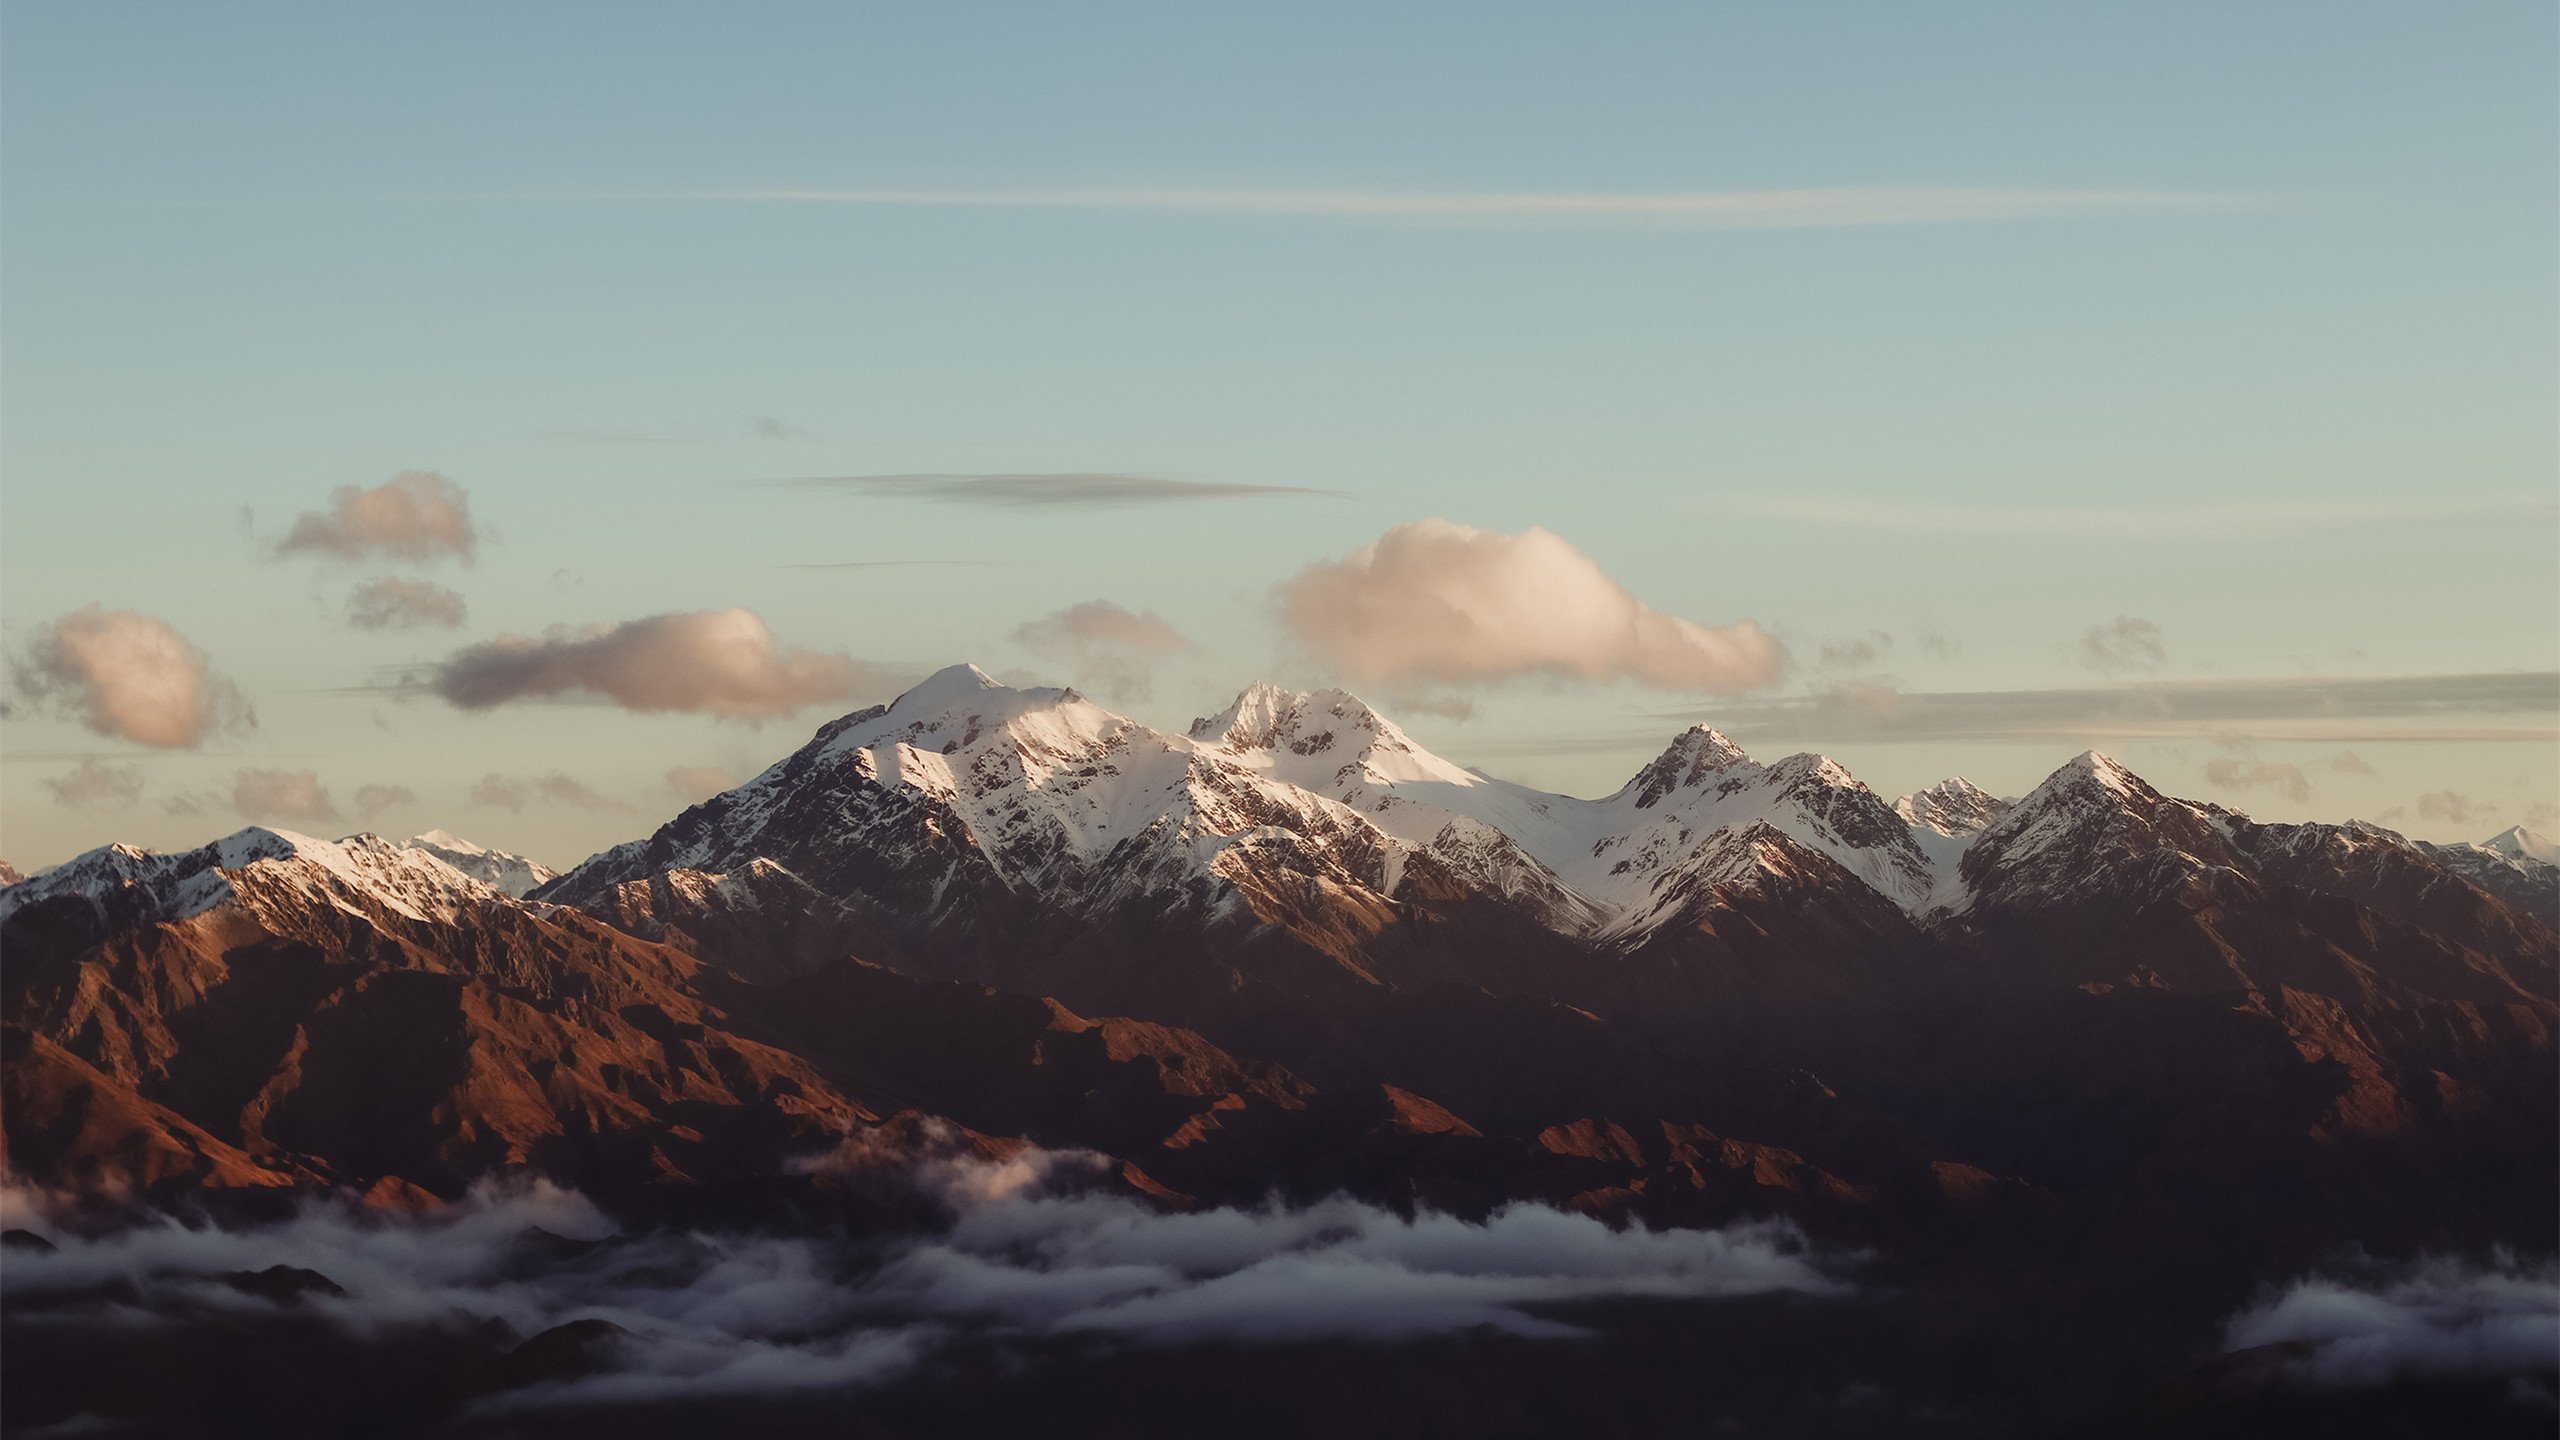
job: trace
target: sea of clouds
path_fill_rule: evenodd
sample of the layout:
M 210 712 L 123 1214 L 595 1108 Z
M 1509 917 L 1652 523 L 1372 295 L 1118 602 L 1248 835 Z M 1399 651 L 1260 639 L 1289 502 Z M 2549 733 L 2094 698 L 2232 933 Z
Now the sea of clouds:
M 0 1199 L 7 1224 L 47 1236 L 53 1251 L 13 1250 L 0 1271 L 0 1297 L 10 1303 L 87 1291 L 113 1297 L 85 1307 L 47 1307 L 50 1323 L 141 1324 L 298 1308 L 367 1335 L 461 1320 L 498 1319 L 528 1337 L 571 1321 L 602 1320 L 620 1328 L 601 1372 L 508 1393 L 491 1404 L 528 1407 L 852 1387 L 893 1381 L 958 1343 L 1016 1340 L 1141 1346 L 1204 1342 L 1399 1341 L 1486 1328 L 1513 1336 L 1569 1338 L 1584 1332 L 1549 1307 L 1623 1297 L 1702 1299 L 1774 1293 L 1847 1294 L 1849 1258 L 1819 1254 L 1782 1222 L 1662 1232 L 1523 1203 L 1472 1221 L 1426 1211 L 1406 1215 L 1350 1199 L 1171 1212 L 1093 1187 L 1099 1158 L 1033 1150 L 1006 1160 L 936 1161 L 916 1167 L 914 1182 L 943 1204 L 949 1225 L 931 1233 L 887 1236 L 626 1232 L 586 1197 L 544 1183 L 487 1187 L 425 1215 L 384 1215 L 340 1198 L 314 1198 L 274 1223 L 223 1229 L 164 1217 L 95 1234 L 69 1223 L 41 1196 L 17 1190 Z M 337 1287 L 277 1301 L 242 1292 L 223 1277 L 282 1265 L 317 1272 Z

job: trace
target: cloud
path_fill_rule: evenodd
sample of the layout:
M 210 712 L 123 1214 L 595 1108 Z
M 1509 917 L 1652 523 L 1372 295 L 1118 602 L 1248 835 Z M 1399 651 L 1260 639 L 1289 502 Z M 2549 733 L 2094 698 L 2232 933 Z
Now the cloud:
M 406 1219 L 369 1214 L 347 1200 L 308 1200 L 288 1219 L 227 1229 L 159 1221 L 109 1233 L 54 1223 L 19 1191 L 7 1222 L 48 1235 L 54 1252 L 12 1252 L 0 1289 L 13 1302 L 129 1280 L 132 1312 L 165 1316 L 210 1306 L 271 1313 L 275 1305 L 211 1283 L 216 1276 L 289 1264 L 325 1275 L 342 1293 L 305 1296 L 296 1309 L 352 1331 L 395 1338 L 398 1326 L 495 1319 L 528 1336 L 575 1319 L 604 1320 L 622 1331 L 606 1373 L 516 1390 L 495 1400 L 499 1410 L 837 1389 L 894 1381 L 952 1347 L 1075 1338 L 1087 1346 L 1402 1340 L 1487 1329 L 1533 1339 L 1568 1339 L 1588 1332 L 1546 1311 L 1559 1303 L 1626 1297 L 1698 1301 L 1788 1292 L 1820 1297 L 1849 1294 L 1839 1260 L 1814 1252 L 1791 1225 L 1764 1221 L 1711 1230 L 1614 1229 L 1585 1215 L 1516 1203 L 1473 1223 L 1423 1210 L 1408 1216 L 1351 1200 L 1168 1213 L 1092 1188 L 1113 1169 L 1098 1157 L 1028 1151 L 1004 1160 L 913 1165 L 907 1182 L 946 1213 L 949 1227 L 935 1234 L 802 1236 L 662 1230 L 627 1236 L 583 1197 L 546 1185 L 477 1188 L 461 1202 Z
M 1345 558 L 1313 564 L 1277 588 L 1281 620 L 1294 639 L 1356 681 L 1462 685 L 1535 675 L 1592 680 L 1626 678 L 1663 689 L 1705 692 L 1749 689 L 1776 683 L 1786 667 L 1784 647 L 1751 620 L 1713 628 L 1647 607 L 1567 541 L 1541 528 L 1509 536 L 1433 518 L 1399 525 Z
M 2311 795 L 2311 786 L 2302 769 L 2293 764 L 2249 762 L 2222 757 L 2208 762 L 2204 770 L 2208 783 L 2227 790 L 2269 789 L 2286 799 L 2298 803 L 2308 801 Z
M 1754 190 L 1617 192 L 1376 190 L 1336 188 L 1229 188 L 1128 186 L 1042 189 L 875 189 L 765 188 L 677 191 L 589 191 L 424 197 L 452 201 L 598 202 L 821 205 L 912 208 L 1087 210 L 1356 219 L 1449 225 L 1611 224 L 1694 230 L 1832 228 L 2081 217 L 2120 213 L 2224 209 L 2255 203 L 2246 197 L 2206 193 L 2086 188 L 1874 186 Z
M 758 414 L 744 417 L 748 426 L 758 438 L 770 440 L 792 440 L 809 438 L 807 431 L 778 417 Z
M 2336 773 L 2372 777 L 2378 774 L 2377 769 L 2353 751 L 2339 751 L 2315 763 Z
M 1932 625 L 1921 625 L 1913 629 L 1914 644 L 1924 653 L 1935 659 L 1945 660 L 1954 658 L 1962 652 L 1962 646 L 1944 631 Z
M 427 562 L 449 557 L 468 561 L 474 558 L 478 536 L 469 513 L 467 493 L 448 477 L 430 471 L 409 471 L 371 489 L 347 486 L 334 490 L 328 511 L 302 513 L 277 547 L 276 555 L 315 554 L 349 561 L 374 558 Z
M 2524 1378 L 2546 1382 L 2560 1358 L 2560 1264 L 2497 1254 L 2487 1264 L 2434 1256 L 2395 1266 L 2362 1261 L 2295 1281 L 2235 1317 L 2226 1328 L 2226 1350 L 2280 1344 L 2305 1347 L 2295 1371 L 2316 1384 L 2344 1387 L 2380 1386 L 2405 1378 Z
M 2088 628 L 2078 641 L 2082 662 L 2090 668 L 2109 673 L 2155 669 L 2167 660 L 2158 624 L 2133 616 L 2118 616 L 2114 621 Z
M 1071 606 L 1017 627 L 1013 638 L 1032 653 L 1070 668 L 1080 683 L 1088 683 L 1113 700 L 1143 698 L 1152 693 L 1153 670 L 1157 662 L 1193 649 L 1193 644 L 1153 612 L 1132 612 L 1108 600 L 1097 599 Z
M 1771 739 L 1789 742 L 2004 740 L 2077 742 L 2155 738 L 2325 743 L 2407 740 L 2527 741 L 2548 744 L 2560 739 L 2549 717 L 2560 710 L 2560 672 L 2490 673 L 2385 677 L 2283 677 L 2163 681 L 2104 686 L 1985 692 L 1898 692 L 1889 708 L 1848 702 L 1836 687 L 1801 696 L 1726 702 L 1715 711 L 1716 725 L 1738 739 Z M 2360 773 L 2361 758 L 2323 762 L 2341 773 Z M 1658 740 L 1650 730 L 1629 742 Z M 1682 712 L 1663 719 L 1696 719 Z
M 56 804 L 69 809 L 131 808 L 139 802 L 143 788 L 143 778 L 139 766 L 102 764 L 94 759 L 84 759 L 76 768 L 57 776 L 44 778 L 43 783 L 53 794 Z
M 2214 539 L 2323 530 L 2398 528 L 2412 525 L 2550 520 L 2560 509 L 2548 496 L 2522 495 L 2366 502 L 2344 500 L 2221 502 L 2145 507 L 2099 507 L 1942 503 L 1778 495 L 1739 498 L 1735 503 L 1768 518 L 1839 527 L 1995 535 L 2057 534 L 2114 539 Z
M 1146 504 L 1295 495 L 1340 497 L 1341 492 L 1303 487 L 1193 481 L 1122 473 L 1047 473 L 1039 474 L 900 474 L 805 478 L 755 483 L 790 488 L 842 490 L 955 503 L 1002 507 L 1118 507 Z
M 45 624 L 10 664 L 17 693 L 35 705 L 72 718 L 97 734 L 163 748 L 195 748 L 214 735 L 255 726 L 254 714 L 236 688 L 211 670 L 206 656 L 165 621 L 133 611 L 109 611 L 94 604 Z
M 766 720 L 817 704 L 842 704 L 895 686 L 895 676 L 840 654 L 779 647 L 762 619 L 749 610 L 733 609 L 655 615 L 611 626 L 555 627 L 539 638 L 508 635 L 460 650 L 436 668 L 427 684 L 437 695 L 460 708 L 478 710 L 520 700 L 576 693 L 592 694 L 632 711 L 698 713 L 736 719 Z
M 312 824 L 334 822 L 339 815 L 325 787 L 313 771 L 243 769 L 236 774 L 231 800 L 235 810 L 254 820 Z
M 407 628 L 457 628 L 466 621 L 466 599 L 456 591 L 429 582 L 398 577 L 380 577 L 358 586 L 350 595 L 348 609 L 349 623 L 362 629 Z
M 2448 789 L 2420 795 L 2415 803 L 2420 818 L 2444 823 L 2467 824 L 2485 822 L 2498 813 L 2499 807 Z
M 1860 636 L 1823 644 L 1819 649 L 1818 666 L 1830 670 L 1858 670 L 1876 664 L 1894 648 L 1894 636 L 1879 630 Z
M 359 788 L 354 795 L 354 809 L 359 818 L 369 820 L 390 809 L 415 805 L 419 798 L 409 788 L 393 785 L 368 785 Z
M 690 804 L 703 801 L 736 787 L 739 779 L 727 769 L 705 766 L 678 766 L 667 771 L 664 778 L 668 789 Z
M 508 776 L 493 772 L 483 776 L 468 793 L 473 804 L 519 812 L 532 805 L 543 804 L 590 810 L 619 810 L 631 808 L 618 801 L 603 795 L 571 777 L 557 772 L 539 776 Z

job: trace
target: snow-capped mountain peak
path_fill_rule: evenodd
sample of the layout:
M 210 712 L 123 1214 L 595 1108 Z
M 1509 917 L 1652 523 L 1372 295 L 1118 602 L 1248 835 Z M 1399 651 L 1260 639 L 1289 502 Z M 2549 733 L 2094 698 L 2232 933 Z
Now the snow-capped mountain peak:
M 1246 689 L 1225 711 L 1193 722 L 1188 737 L 1193 743 L 1282 780 L 1340 798 L 1348 787 L 1423 782 L 1469 787 L 1485 783 L 1482 777 L 1423 748 L 1399 727 L 1353 693 L 1332 687 L 1299 693 L 1262 682 Z
M 2560 866 L 2560 843 L 2520 825 L 2510 827 L 2480 844 L 2482 848 L 2492 851 L 2513 861 L 2530 860 L 2545 865 Z
M 190 851 L 160 852 L 119 844 L 90 851 L 0 891 L 0 920 L 30 906 L 68 894 L 82 897 L 95 907 L 153 924 L 182 920 L 227 903 L 300 905 L 314 898 L 349 910 L 370 904 L 417 920 L 478 906 L 491 898 L 491 888 L 426 851 L 362 834 L 335 843 L 273 827 L 251 826 Z
M 1636 809 L 1649 809 L 1673 791 L 1700 787 L 1739 768 L 1759 769 L 1740 746 L 1712 727 L 1701 724 L 1688 729 L 1623 787 L 1617 798 L 1630 799 Z
M 1944 837 L 1967 837 L 1977 834 L 2005 813 L 2015 802 L 1999 799 L 1963 777 L 1952 777 L 1895 800 L 1893 808 L 1911 827 Z
M 485 847 L 438 828 L 396 843 L 400 846 L 429 854 L 453 868 L 510 897 L 520 899 L 534 889 L 556 877 L 556 872 L 526 857 Z

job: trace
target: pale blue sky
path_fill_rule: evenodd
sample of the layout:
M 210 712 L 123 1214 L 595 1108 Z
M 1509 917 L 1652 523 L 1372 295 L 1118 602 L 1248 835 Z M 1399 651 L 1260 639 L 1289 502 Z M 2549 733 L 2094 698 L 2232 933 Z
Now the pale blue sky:
M 892 665 L 1051 673 L 1010 639 L 1018 623 L 1096 597 L 1161 614 L 1201 645 L 1131 710 L 1176 724 L 1257 677 L 1325 678 L 1272 624 L 1271 586 L 1411 519 L 1558 531 L 1650 605 L 1713 625 L 1751 615 L 1791 643 L 1800 693 L 1825 645 L 1881 629 L 1898 642 L 1874 667 L 1914 692 L 2035 690 L 2119 681 L 2549 672 L 2560 644 L 2555 477 L 2555 32 L 2548 4 L 1364 6 L 293 6 L 18 3 L 0 27 L 0 613 L 13 637 L 92 601 L 170 620 L 252 697 L 261 728 L 200 752 L 150 753 L 21 711 L 0 767 L 0 854 L 38 864 L 114 837 L 181 845 L 240 823 L 226 808 L 172 817 L 163 798 L 225 794 L 242 766 L 311 768 L 341 800 L 370 783 L 418 792 L 382 829 L 445 827 L 567 861 L 671 812 L 669 766 L 756 768 L 826 716 L 752 726 L 552 705 L 475 714 L 336 692 L 495 634 L 742 604 L 788 641 Z M 2558 777 L 2547 709 L 2426 723 L 2527 739 L 2391 740 L 2408 718 L 2337 717 L 2246 746 L 2225 734 L 1821 740 L 1888 796 L 1954 770 L 2012 792 L 2094 743 L 2173 790 L 2288 818 L 2386 814 L 2414 833 L 2465 838 L 2549 814 Z M 335 617 L 360 568 L 261 558 L 294 514 L 411 468 L 452 476 L 494 535 L 475 566 L 435 572 L 472 604 L 461 632 L 358 633 Z M 1412 719 L 1435 749 L 1520 780 L 1587 792 L 1612 788 L 1688 716 L 1714 721 L 1727 702 L 1616 686 L 1494 688 L 1471 720 Z M 1404 213 L 1420 197 L 1905 188 L 2125 196 L 1949 222 L 1731 229 L 1613 212 L 1544 219 Z M 1107 510 L 1007 510 L 733 485 L 789 475 L 1103 471 L 1343 492 Z M 571 774 L 629 810 L 485 810 L 465 797 L 484 772 Z M 2093 674 L 2077 639 L 2121 614 L 2157 622 L 2167 661 L 2139 677 Z M 44 787 L 81 755 L 146 769 L 139 806 L 72 810 Z M 1170 192 L 1170 204 L 896 204 L 755 198 L 778 190 L 1025 200 Z M 2310 794 L 2215 785 L 2214 761 L 2300 766 Z M 1206 192 L 1348 194 L 1386 214 L 1290 198 L 1239 211 L 1182 200 Z M 984 567 L 806 571 L 793 562 L 984 558 Z

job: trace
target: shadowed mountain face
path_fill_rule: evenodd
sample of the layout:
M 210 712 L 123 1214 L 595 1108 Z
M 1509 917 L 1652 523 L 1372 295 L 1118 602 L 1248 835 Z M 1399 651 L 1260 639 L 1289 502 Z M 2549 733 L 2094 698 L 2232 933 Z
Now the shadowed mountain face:
M 1174 1213 L 1334 1195 L 1477 1218 L 1518 1202 L 1662 1228 L 1777 1216 L 1872 1267 L 1876 1290 L 1815 1374 L 1832 1401 L 1868 1381 L 1925 1390 L 1952 1434 L 2217 1425 L 2231 1404 L 2280 1428 L 2293 1392 L 2218 1376 L 2155 1389 L 2216 1353 L 2223 1323 L 2264 1286 L 2348 1252 L 2551 1254 L 2560 1199 L 2554 1048 L 2559 876 L 2538 836 L 2432 847 L 2365 826 L 2273 825 L 2161 794 L 2104 756 L 2082 755 L 2015 800 L 1952 780 L 1890 803 L 1820 756 L 1758 763 L 1711 729 L 1684 733 L 1614 795 L 1590 801 L 1513 787 L 1433 756 L 1352 695 L 1256 688 L 1180 736 L 1152 731 L 1066 691 L 1013 691 L 964 666 L 827 727 L 759 777 L 559 876 L 439 833 L 405 844 L 250 830 L 182 855 L 109 848 L 0 889 L 6 1164 L 19 1184 L 256 1218 L 324 1190 L 394 1213 L 435 1213 L 493 1175 L 573 1186 L 631 1224 L 875 1234 L 932 1222 L 927 1208 L 823 1157 L 1094 1151 L 1104 1192 Z M 968 1407 L 920 1375 L 869 1392 L 879 1433 L 958 1434 L 1073 1397 L 1078 1424 L 1116 1434 L 1158 1395 L 1280 1386 L 1316 1355 L 1233 1347 L 1111 1360 L 1125 1403 L 1062 1354 L 957 1357 Z M 1693 1308 L 1613 1310 L 1597 1350 L 1503 1344 L 1429 1352 L 1449 1374 L 1545 1374 L 1554 1423 L 1675 1434 L 1609 1399 L 1735 1323 Z M 1891 1433 L 1888 1420 L 1761 1383 L 1729 1417 L 1816 1433 Z M 2007 1353 L 2017 1373 L 1944 1364 L 1925 1385 L 1881 1337 L 1899 1325 Z M 1400 1351 L 1324 1358 L 1376 1398 L 1396 1391 Z M 522 1360 L 573 1368 L 612 1336 L 581 1331 Z M 49 1392 L 50 1424 L 98 1404 L 71 1377 Z M 447 1337 L 482 1384 L 505 1357 Z M 1772 1334 L 1814 1346 L 1821 1326 L 1763 1316 Z M 1448 1433 L 1504 1433 L 1490 1411 Z M 2446 1406 L 2485 1401 L 2456 1376 Z

